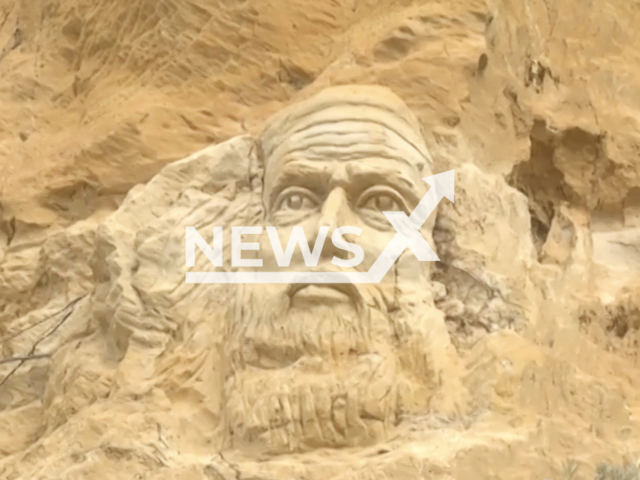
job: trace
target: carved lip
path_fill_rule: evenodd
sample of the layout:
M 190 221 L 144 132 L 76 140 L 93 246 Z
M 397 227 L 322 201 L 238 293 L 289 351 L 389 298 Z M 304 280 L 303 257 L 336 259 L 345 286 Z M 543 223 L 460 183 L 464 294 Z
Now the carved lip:
M 342 284 L 337 284 L 297 283 L 295 284 L 290 284 L 287 289 L 287 294 L 291 300 L 298 294 L 303 292 L 309 296 L 306 298 L 313 297 L 318 298 L 330 302 L 343 302 L 346 300 L 352 302 L 357 308 L 361 308 L 362 298 L 361 294 L 356 285 L 348 283 Z

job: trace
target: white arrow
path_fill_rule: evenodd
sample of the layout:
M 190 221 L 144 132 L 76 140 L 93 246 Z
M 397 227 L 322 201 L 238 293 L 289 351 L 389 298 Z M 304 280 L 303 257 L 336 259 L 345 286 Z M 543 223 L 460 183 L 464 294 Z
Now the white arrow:
M 454 201 L 454 169 L 422 179 L 431 187 L 409 216 L 402 212 L 383 212 L 397 231 L 394 237 L 369 270 L 368 274 L 374 283 L 378 283 L 386 274 L 405 248 L 409 247 L 419 261 L 439 261 L 439 258 L 421 234 L 419 230 L 435 209 L 444 196 L 452 202 Z

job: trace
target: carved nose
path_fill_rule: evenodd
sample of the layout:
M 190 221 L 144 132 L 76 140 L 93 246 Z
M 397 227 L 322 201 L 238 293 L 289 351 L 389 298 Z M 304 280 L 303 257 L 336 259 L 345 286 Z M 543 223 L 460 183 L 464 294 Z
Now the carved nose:
M 349 213 L 349 207 L 346 193 L 343 188 L 337 187 L 330 192 L 322 207 L 321 216 L 319 227 L 328 226 L 330 235 L 336 228 L 346 225 L 350 216 Z
M 331 236 L 336 228 L 344 226 L 351 226 L 353 217 L 348 201 L 347 195 L 343 188 L 337 187 L 330 192 L 323 205 L 321 212 L 321 216 L 318 227 L 329 227 L 328 235 L 323 248 L 321 257 L 331 259 L 334 255 L 340 258 L 344 258 L 348 257 L 348 253 L 341 249 L 336 248 L 331 240 Z

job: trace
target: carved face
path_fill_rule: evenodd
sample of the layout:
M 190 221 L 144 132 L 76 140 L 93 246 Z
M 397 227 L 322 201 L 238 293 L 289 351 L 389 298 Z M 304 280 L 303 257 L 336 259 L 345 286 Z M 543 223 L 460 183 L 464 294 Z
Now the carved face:
M 384 439 L 403 413 L 425 411 L 435 389 L 433 364 L 427 338 L 435 323 L 442 324 L 442 316 L 432 307 L 425 266 L 407 252 L 379 285 L 246 285 L 239 289 L 226 352 L 230 361 L 225 389 L 227 430 L 233 446 L 262 447 L 273 453 L 365 444 Z M 293 226 L 302 226 L 312 249 L 320 227 L 329 226 L 330 234 L 336 227 L 351 226 L 361 229 L 361 234 L 347 240 L 362 247 L 366 256 L 356 270 L 367 271 L 396 233 L 383 214 L 384 210 L 411 212 L 428 188 L 421 178 L 431 173 L 425 167 L 425 155 L 406 136 L 407 127 L 398 128 L 398 121 L 384 109 L 367 106 L 361 112 L 330 106 L 318 112 L 312 106 L 310 115 L 293 122 L 288 116 L 270 141 L 267 133 L 263 200 L 266 224 L 277 226 L 281 245 L 287 245 Z M 326 242 L 316 269 L 337 270 L 330 262 L 334 255 L 345 258 L 351 255 Z M 289 267 L 292 271 L 306 268 L 298 249 Z M 265 258 L 264 270 L 277 268 L 274 259 Z M 432 223 L 425 224 L 424 232 L 429 240 Z M 261 252 L 269 251 L 268 245 L 262 245 Z
M 387 211 L 403 211 L 409 215 L 426 191 L 426 185 L 421 178 L 422 172 L 416 167 L 425 161 L 417 151 L 384 125 L 365 121 L 343 120 L 314 126 L 300 131 L 283 143 L 267 162 L 265 176 L 263 200 L 268 224 L 277 226 L 282 245 L 286 245 L 293 226 L 302 226 L 310 243 L 316 239 L 320 227 L 329 226 L 329 236 L 337 227 L 352 226 L 361 229 L 360 236 L 351 235 L 350 241 L 361 246 L 365 253 L 364 260 L 356 269 L 366 272 L 394 236 L 395 231 L 382 212 Z M 345 252 L 334 248 L 332 243 L 327 240 L 320 265 L 324 263 L 329 268 L 333 255 L 344 256 Z M 299 269 L 302 265 L 296 263 L 295 268 Z

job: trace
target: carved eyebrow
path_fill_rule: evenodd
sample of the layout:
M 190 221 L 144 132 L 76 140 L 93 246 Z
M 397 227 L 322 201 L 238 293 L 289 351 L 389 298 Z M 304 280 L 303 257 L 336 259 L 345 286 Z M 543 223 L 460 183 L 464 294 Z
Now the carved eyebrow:
M 323 162 L 301 161 L 297 161 L 288 163 L 282 167 L 282 171 L 274 178 L 268 200 L 268 205 L 271 206 L 275 201 L 278 195 L 286 188 L 293 185 L 306 188 L 320 195 L 324 194 L 326 190 L 326 185 L 330 182 L 332 174 L 331 170 L 327 169 Z
M 406 172 L 401 168 L 385 169 L 384 171 L 371 164 L 367 165 L 359 162 L 353 162 L 353 164 L 347 166 L 347 171 L 351 182 L 363 184 L 362 191 L 373 186 L 382 185 L 396 189 L 410 203 L 412 207 L 418 203 L 421 197 L 420 190 L 420 185 Z M 416 179 L 420 179 L 419 174 Z
M 406 165 L 396 161 L 385 164 L 390 168 L 380 169 L 380 162 L 370 158 L 366 161 L 353 160 L 346 162 L 346 170 L 347 176 L 344 180 L 334 178 L 332 169 L 327 167 L 335 161 L 305 160 L 296 160 L 286 163 L 274 179 L 268 199 L 268 207 L 271 207 L 281 192 L 286 188 L 293 185 L 309 189 L 322 198 L 328 190 L 343 183 L 359 185 L 357 195 L 374 186 L 381 185 L 391 187 L 404 197 L 412 208 L 418 203 L 421 197 L 419 183 L 406 171 Z M 419 179 L 419 175 L 415 176 Z

